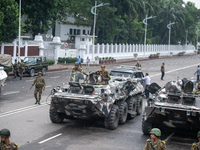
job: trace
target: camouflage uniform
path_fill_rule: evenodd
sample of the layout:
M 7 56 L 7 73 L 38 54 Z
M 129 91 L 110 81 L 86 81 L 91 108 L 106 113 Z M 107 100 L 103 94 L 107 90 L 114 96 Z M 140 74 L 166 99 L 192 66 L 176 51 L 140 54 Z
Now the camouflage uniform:
M 191 149 L 192 150 L 199 150 L 200 149 L 200 145 L 199 142 L 197 143 L 193 143 Z
M 192 92 L 192 94 L 200 94 L 200 82 L 199 82 L 195 91 Z
M 18 75 L 16 74 L 18 69 L 18 63 L 16 61 L 13 66 L 13 72 L 15 77 Z
M 74 68 L 72 68 L 71 74 L 76 73 L 74 72 L 78 72 L 83 73 L 82 68 L 78 68 L 77 70 L 74 66 Z
M 35 87 L 34 96 L 37 102 L 38 99 L 37 98 L 37 94 L 39 91 L 39 102 L 41 100 L 41 96 L 43 87 L 45 87 L 45 81 L 43 77 L 36 77 L 36 78 L 33 82 L 32 87 L 35 83 Z
M 19 72 L 20 80 L 22 78 L 23 74 L 23 73 L 25 66 L 23 62 L 23 60 L 19 65 Z
M 102 70 L 98 70 L 95 72 L 96 78 L 98 74 L 99 75 L 101 76 L 101 81 L 100 81 L 95 84 L 100 85 L 107 85 L 109 80 L 110 80 L 110 76 L 107 70 L 106 69 L 103 73 Z
M 157 143 L 154 143 L 154 141 L 150 139 L 148 139 L 145 146 L 144 150 L 152 150 L 152 146 L 153 144 L 153 146 L 155 149 L 156 150 L 166 150 L 166 148 L 165 141 L 161 141 L 160 139 Z M 152 145 L 150 144 L 152 143 Z
M 3 143 L 0 143 L 0 150 L 18 150 L 18 147 L 16 143 L 10 142 L 9 143 L 9 144 L 5 146 Z

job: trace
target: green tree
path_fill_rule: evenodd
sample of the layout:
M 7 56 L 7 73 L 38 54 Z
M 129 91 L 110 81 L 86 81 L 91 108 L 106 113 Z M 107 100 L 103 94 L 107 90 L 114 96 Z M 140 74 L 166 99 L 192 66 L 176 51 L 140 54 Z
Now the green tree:
M 0 0 L 0 33 L 0 45 L 3 42 L 11 42 L 15 39 L 17 38 L 18 32 L 18 25 L 19 21 L 18 16 L 18 4 L 14 1 L 16 0 Z

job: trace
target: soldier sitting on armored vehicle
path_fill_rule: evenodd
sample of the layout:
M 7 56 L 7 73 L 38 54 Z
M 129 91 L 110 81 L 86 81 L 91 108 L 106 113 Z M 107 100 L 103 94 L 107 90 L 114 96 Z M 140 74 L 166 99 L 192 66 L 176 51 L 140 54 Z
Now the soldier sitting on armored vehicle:
M 108 81 L 110 80 L 110 76 L 107 70 L 105 70 L 105 65 L 102 65 L 101 68 L 101 70 L 97 70 L 95 73 L 95 77 L 97 80 L 97 76 L 100 75 L 101 77 L 101 81 L 99 81 L 95 84 L 100 85 L 108 85 Z
M 76 67 L 72 68 L 71 75 L 76 72 L 78 72 L 83 73 L 82 68 L 79 68 L 79 63 L 77 62 L 75 62 L 75 66 Z
M 199 82 L 195 91 L 192 92 L 192 94 L 200 94 L 200 82 Z

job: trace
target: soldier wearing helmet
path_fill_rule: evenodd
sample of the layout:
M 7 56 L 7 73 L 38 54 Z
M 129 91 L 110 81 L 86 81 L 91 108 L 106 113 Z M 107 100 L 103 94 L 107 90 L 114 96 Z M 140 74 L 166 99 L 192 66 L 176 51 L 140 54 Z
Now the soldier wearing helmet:
M 166 148 L 165 141 L 162 141 L 158 138 L 161 136 L 161 132 L 160 129 L 156 128 L 153 128 L 150 132 L 151 136 L 150 134 L 151 139 L 148 139 L 145 146 L 144 150 L 153 150 L 151 149 L 156 150 L 166 150 Z
M 23 62 L 23 60 L 21 60 L 21 63 L 19 65 L 19 72 L 20 80 L 21 80 L 23 76 L 23 72 L 25 68 L 25 66 Z
M 15 59 L 15 63 L 13 64 L 13 68 L 14 78 L 18 77 L 17 76 L 17 71 L 19 67 L 18 66 L 17 59 Z
M 192 150 L 200 150 L 200 131 L 198 131 L 197 136 L 197 137 L 199 141 L 197 143 L 193 143 L 191 149 Z
M 71 75 L 71 77 L 73 73 L 78 72 L 83 73 L 82 68 L 79 68 L 79 63 L 77 62 L 75 62 L 75 66 L 76 67 L 72 68 Z
M 8 150 L 6 149 L 13 150 L 18 150 L 18 147 L 16 143 L 10 142 L 9 138 L 10 136 L 10 131 L 7 129 L 3 129 L 0 131 L 1 141 L 0 146 L 0 150 Z
M 39 103 L 38 104 L 40 105 L 41 96 L 42 92 L 42 88 L 44 92 L 45 88 L 45 84 L 46 86 L 44 78 L 40 76 L 43 74 L 40 72 L 38 74 L 38 78 L 37 76 L 36 78 L 33 82 L 31 88 L 30 86 L 30 90 L 33 86 L 34 84 L 35 86 L 34 96 L 36 100 L 35 104 Z M 39 99 L 37 98 L 37 94 L 39 91 Z
M 107 85 L 109 80 L 110 80 L 110 76 L 108 71 L 106 70 L 105 69 L 105 65 L 102 65 L 101 68 L 101 70 L 97 70 L 95 73 L 96 79 L 98 74 L 99 75 L 101 76 L 101 81 L 100 81 L 95 84 L 100 85 Z

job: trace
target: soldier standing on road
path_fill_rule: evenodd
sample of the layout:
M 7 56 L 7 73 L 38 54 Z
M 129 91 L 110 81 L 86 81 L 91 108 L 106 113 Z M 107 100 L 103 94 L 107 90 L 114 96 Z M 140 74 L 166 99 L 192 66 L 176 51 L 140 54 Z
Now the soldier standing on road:
M 18 150 L 18 147 L 16 143 L 10 142 L 9 138 L 10 136 L 10 131 L 7 129 L 3 129 L 0 131 L 1 141 L 0 146 L 0 150 Z
M 41 96 L 42 92 L 42 88 L 44 92 L 45 88 L 45 81 L 43 77 L 41 77 L 42 73 L 40 72 L 37 74 L 40 76 L 36 77 L 36 78 L 33 83 L 31 87 L 30 86 L 30 90 L 33 86 L 34 84 L 35 86 L 34 96 L 36 100 L 35 104 L 39 103 L 38 104 L 40 105 Z M 39 91 L 39 99 L 37 98 L 37 94 Z
M 105 65 L 102 65 L 101 68 L 101 70 L 98 70 L 95 72 L 96 78 L 98 74 L 99 75 L 101 76 L 101 81 L 100 81 L 95 84 L 100 85 L 107 85 L 109 80 L 110 80 L 110 76 L 107 70 L 105 70 Z
M 138 60 L 135 65 L 136 67 L 140 68 L 141 71 L 141 65 Z
M 23 76 L 23 72 L 25 68 L 25 66 L 23 62 L 23 60 L 21 60 L 21 63 L 19 65 L 19 72 L 20 80 L 21 80 Z
M 198 64 L 197 69 L 197 70 L 194 74 L 194 76 L 197 72 L 197 81 L 199 81 L 200 71 L 200 66 Z
M 145 146 L 144 150 L 166 150 L 166 148 L 165 141 L 162 141 L 158 138 L 161 136 L 161 132 L 160 129 L 156 128 L 153 128 L 150 132 L 151 136 L 150 134 L 151 139 L 148 139 Z
M 197 143 L 193 143 L 191 149 L 192 150 L 200 150 L 200 130 L 197 134 L 197 137 L 199 141 Z
M 81 60 L 80 55 L 77 59 L 78 64 L 79 62 L 79 67 L 81 67 L 82 69 Z
M 13 64 L 13 68 L 14 78 L 18 77 L 17 76 L 17 74 L 18 66 L 17 59 L 15 59 L 15 63 Z
M 164 68 L 165 63 L 163 61 L 161 68 L 161 79 L 162 81 L 165 74 L 165 66 Z

